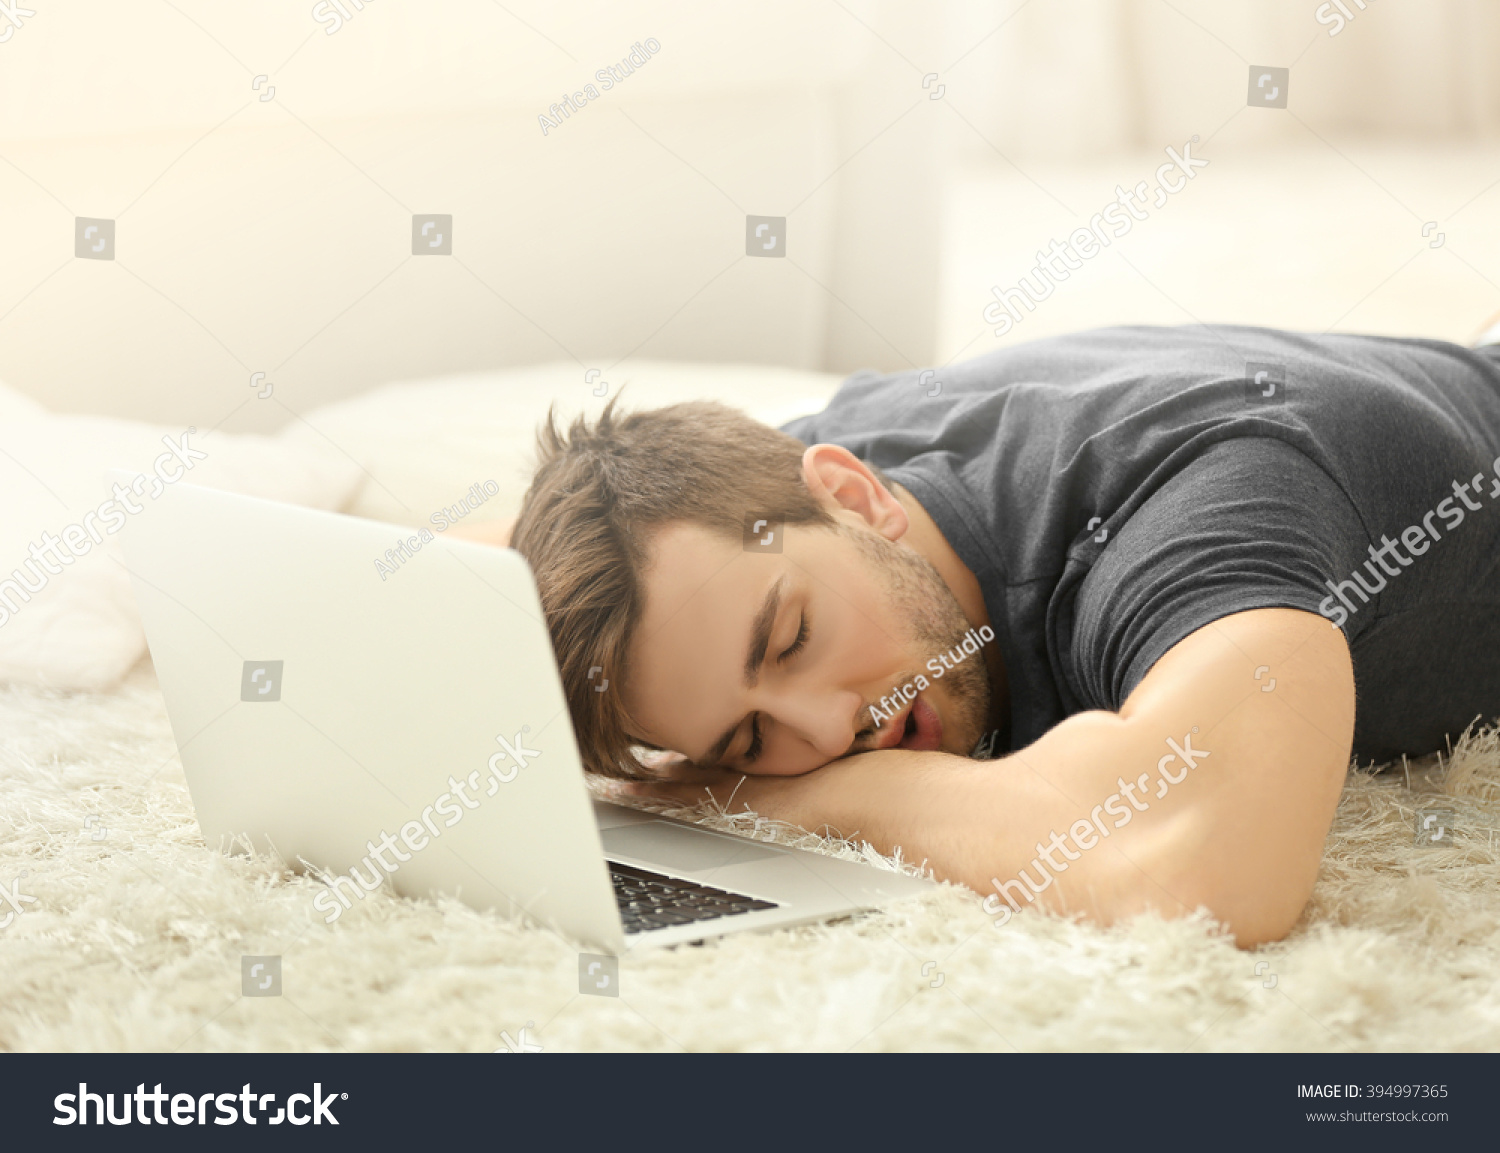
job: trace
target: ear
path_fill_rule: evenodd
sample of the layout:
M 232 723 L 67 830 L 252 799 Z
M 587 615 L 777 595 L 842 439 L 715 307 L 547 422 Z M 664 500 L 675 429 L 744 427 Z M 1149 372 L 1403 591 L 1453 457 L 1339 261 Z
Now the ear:
M 802 459 L 802 477 L 813 497 L 830 512 L 846 521 L 852 516 L 887 539 L 894 541 L 905 535 L 910 524 L 905 508 L 864 463 L 842 446 L 827 443 L 813 445 L 806 449 Z

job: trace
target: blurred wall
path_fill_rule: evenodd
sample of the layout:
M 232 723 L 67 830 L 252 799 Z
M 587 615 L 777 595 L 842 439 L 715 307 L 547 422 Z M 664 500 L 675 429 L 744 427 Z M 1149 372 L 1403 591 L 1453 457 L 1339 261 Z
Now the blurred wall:
M 1087 159 L 1180 141 L 1199 130 L 1204 109 L 1225 105 L 1261 145 L 1298 145 L 1322 134 L 1418 139 L 1500 137 L 1500 5 L 1490 0 L 1342 0 L 1347 19 L 1336 4 L 1317 0 L 1053 0 L 1022 5 L 1014 0 L 989 0 L 953 10 L 944 34 L 952 65 L 943 73 L 953 98 L 964 107 L 974 127 L 951 134 L 951 150 L 970 160 L 989 160 L 996 150 L 1015 159 Z M 1294 117 L 1256 116 L 1245 104 L 1249 66 L 1290 67 Z
M 839 371 L 932 363 L 944 256 L 943 197 L 958 166 L 1086 160 L 1181 142 L 1213 107 L 1270 147 L 1344 135 L 1464 140 L 1500 134 L 1500 5 L 1490 0 L 1343 0 L 1354 17 L 1335 30 L 1322 0 L 872 0 L 618 3 L 473 0 L 175 0 L 136 5 L 94 0 L 30 0 L 32 11 L 0 44 L 0 377 L 59 410 L 98 411 L 208 427 L 266 428 L 389 379 L 559 359 L 606 372 L 627 356 L 774 364 Z M 538 117 L 650 37 L 661 46 L 643 66 L 543 134 Z M 1294 114 L 1268 117 L 1243 105 L 1248 65 L 1290 66 Z M 452 214 L 452 256 L 413 256 L 412 217 L 422 213 Z M 782 256 L 759 260 L 746 253 L 746 216 L 787 217 Z M 76 217 L 114 221 L 114 260 L 75 257 Z M 274 384 L 277 405 L 251 403 L 253 373 Z
M 239 428 L 260 427 L 392 378 L 558 359 L 605 371 L 626 356 L 818 366 L 913 362 L 931 353 L 938 231 L 930 126 L 890 127 L 878 78 L 877 37 L 839 8 L 780 3 L 701 5 L 379 0 L 333 4 L 188 0 L 141 5 L 39 0 L 0 50 L 0 378 L 56 407 Z M 411 217 L 422 212 L 452 214 L 452 257 L 414 257 Z M 75 258 L 75 217 L 114 220 L 114 260 Z M 746 257 L 746 216 L 787 217 L 782 247 L 772 259 Z M 661 47 L 607 91 L 595 76 L 650 37 Z M 876 243 L 866 232 L 899 208 L 917 223 Z M 263 371 L 279 405 L 251 405 L 250 377 Z M 600 94 L 561 118 L 561 99 L 589 82 Z

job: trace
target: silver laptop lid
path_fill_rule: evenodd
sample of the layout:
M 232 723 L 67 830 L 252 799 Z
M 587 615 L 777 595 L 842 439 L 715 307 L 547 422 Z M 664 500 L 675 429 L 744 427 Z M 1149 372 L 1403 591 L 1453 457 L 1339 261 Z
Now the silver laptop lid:
M 241 836 L 337 874 L 371 877 L 371 846 L 393 870 L 385 880 L 405 895 L 455 894 L 475 908 L 523 911 L 581 941 L 618 953 L 624 939 L 542 610 L 529 568 L 518 553 L 381 523 L 180 484 L 170 487 L 131 520 L 122 539 L 152 654 L 201 828 L 210 846 Z M 352 883 L 318 896 L 320 911 L 351 906 Z

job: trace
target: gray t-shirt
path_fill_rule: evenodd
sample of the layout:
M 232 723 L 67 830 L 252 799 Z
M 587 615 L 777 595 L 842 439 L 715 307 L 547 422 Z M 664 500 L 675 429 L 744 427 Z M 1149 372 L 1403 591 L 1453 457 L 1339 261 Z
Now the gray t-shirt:
M 1320 614 L 1342 628 L 1352 649 L 1357 695 L 1355 754 L 1363 763 L 1439 750 L 1478 716 L 1487 723 L 1500 715 L 1500 508 L 1500 346 L 1470 350 L 1443 341 L 1295 333 L 1228 325 L 1175 328 L 1119 327 L 1027 342 L 933 372 L 859 373 L 845 381 L 825 412 L 784 426 L 798 440 L 842 444 L 910 490 L 979 581 L 1011 682 L 1010 748 L 1023 748 L 1073 712 L 1118 708 L 1159 658 L 1186 635 L 1227 614 L 1262 607 L 1292 607 Z

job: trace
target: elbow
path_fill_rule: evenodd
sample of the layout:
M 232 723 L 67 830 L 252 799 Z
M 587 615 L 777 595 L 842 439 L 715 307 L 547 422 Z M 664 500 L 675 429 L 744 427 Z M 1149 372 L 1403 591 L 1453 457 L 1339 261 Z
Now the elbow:
M 1301 918 L 1302 907 L 1288 913 L 1286 910 L 1258 911 L 1218 918 L 1225 926 L 1233 938 L 1237 947 L 1246 950 L 1283 940 Z
M 1284 940 L 1299 922 L 1311 896 L 1312 884 L 1310 879 L 1306 884 L 1285 883 L 1258 886 L 1254 889 L 1205 895 L 1199 904 L 1232 936 L 1237 947 L 1247 949 Z
M 1163 882 L 1147 886 L 1137 883 L 1124 892 L 1110 921 L 1148 910 L 1168 919 L 1207 914 L 1242 950 L 1284 940 L 1300 922 L 1313 893 L 1317 872 L 1317 860 L 1294 869 L 1285 860 L 1240 861 L 1237 867 L 1215 868 L 1216 861 L 1199 858 L 1190 863 L 1182 862 L 1174 873 L 1162 868 L 1155 873 Z

